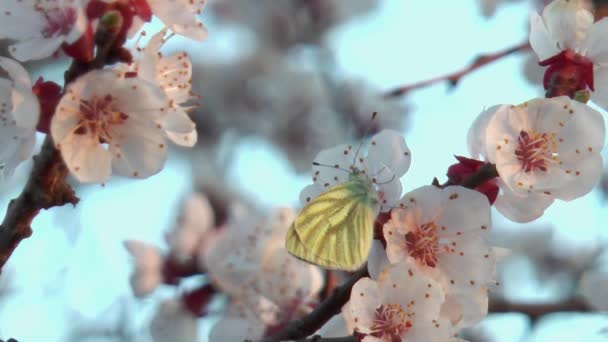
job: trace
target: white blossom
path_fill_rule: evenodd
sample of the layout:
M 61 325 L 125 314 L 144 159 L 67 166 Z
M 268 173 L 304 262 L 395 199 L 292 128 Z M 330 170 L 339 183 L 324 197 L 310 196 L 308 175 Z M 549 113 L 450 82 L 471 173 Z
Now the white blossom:
M 201 246 L 211 243 L 214 232 L 213 227 L 215 217 L 211 206 L 208 199 L 204 195 L 196 193 L 190 196 L 186 199 L 183 207 L 180 222 L 171 230 L 165 234 L 165 239 L 170 248 L 171 253 L 175 255 L 179 260 L 184 261 L 196 255 L 201 248 L 206 249 Z
M 555 198 L 568 201 L 582 196 L 589 192 L 598 181 L 601 175 L 602 165 L 601 151 L 603 147 L 605 134 L 605 125 L 602 115 L 591 107 L 563 96 L 549 99 L 534 99 L 517 106 L 508 105 L 494 106 L 480 115 L 469 131 L 469 149 L 474 157 L 481 155 L 489 162 L 494 163 L 500 176 L 499 184 L 501 191 L 496 201 L 496 208 L 507 217 L 518 222 L 530 221 L 539 217 Z
M 401 134 L 392 130 L 383 130 L 371 138 L 367 148 L 367 153 L 358 150 L 358 145 L 341 145 L 319 152 L 314 160 L 313 169 L 313 178 L 314 184 L 304 189 L 299 197 L 305 205 L 322 192 L 331 187 L 349 180 L 352 172 L 358 172 L 368 177 L 375 186 L 378 193 L 383 210 L 388 210 L 397 202 L 401 195 L 402 189 L 400 177 L 404 175 L 409 168 L 411 161 L 411 153 Z
M 191 147 L 197 142 L 197 134 L 195 125 L 190 118 L 187 112 L 195 107 L 191 105 L 192 100 L 197 98 L 192 91 L 192 64 L 190 58 L 186 52 L 182 52 L 164 56 L 160 50 L 168 38 L 165 38 L 167 30 L 165 29 L 151 37 L 145 48 L 136 48 L 140 53 L 137 60 L 125 70 L 125 75 L 130 75 L 129 71 L 135 73 L 137 77 L 156 85 L 162 89 L 169 100 L 169 106 L 161 119 L 161 124 L 167 126 L 166 134 L 169 139 L 176 144 L 183 146 Z
M 153 342 L 171 342 L 175 341 L 184 342 L 198 342 L 198 318 L 194 316 L 186 309 L 182 305 L 181 301 L 174 299 L 170 299 L 161 304 L 151 322 L 150 331 Z
M 80 182 L 105 182 L 110 176 L 112 171 L 120 175 L 136 178 L 146 178 L 157 173 L 162 169 L 167 155 L 166 132 L 177 132 L 189 129 L 188 123 L 169 114 L 170 102 L 161 89 L 137 77 L 123 78 L 120 72 L 108 70 L 96 70 L 88 73 L 72 82 L 61 99 L 51 122 L 51 134 L 67 166 Z
M 3 0 L 0 4 L 0 38 L 6 38 L 18 41 L 9 47 L 9 51 L 16 59 L 24 61 L 49 57 L 57 51 L 63 43 L 71 44 L 78 40 L 86 30 L 87 20 L 84 11 L 84 3 L 80 0 L 48 0 L 44 1 L 30 0 Z
M 406 260 L 417 266 L 418 273 L 437 279 L 446 291 L 446 305 L 442 309 L 445 316 L 450 318 L 452 323 L 464 326 L 469 326 L 481 320 L 487 313 L 487 286 L 494 282 L 495 268 L 495 257 L 486 239 L 491 227 L 490 206 L 486 197 L 478 192 L 458 186 L 452 186 L 442 189 L 432 186 L 424 186 L 404 195 L 399 208 L 392 211 L 392 216 L 383 229 L 387 244 L 386 253 L 390 262 L 394 264 Z
M 384 341 L 388 342 L 397 341 L 446 341 L 454 332 L 450 322 L 440 317 L 441 304 L 444 300 L 444 292 L 438 282 L 419 273 L 406 262 L 402 262 L 387 269 L 377 282 L 367 278 L 360 279 L 353 287 L 350 299 L 351 318 L 356 330 L 366 335 L 362 341 Z
M 163 263 L 163 258 L 159 249 L 152 245 L 135 240 L 128 240 L 124 242 L 126 250 L 134 257 L 135 269 L 130 278 L 131 287 L 136 297 L 143 297 L 148 295 L 154 291 L 163 281 L 162 269 Z
M 587 1 L 580 0 L 554 0 L 543 9 L 542 16 L 536 13 L 531 14 L 530 44 L 541 62 L 547 61 L 549 66 L 558 62 L 562 66 L 567 65 L 578 69 L 578 74 L 576 81 L 583 82 L 580 87 L 587 87 L 593 91 L 590 99 L 604 108 L 608 108 L 608 48 L 608 19 L 604 18 L 594 23 L 594 16 L 588 9 Z M 545 75 L 545 82 L 550 82 L 549 76 Z M 560 58 L 556 57 L 563 52 Z
M 284 208 L 273 211 L 267 218 L 259 219 L 248 217 L 231 224 L 223 230 L 204 255 L 202 260 L 214 284 L 233 297 L 226 314 L 214 329 L 211 335 L 220 340 L 228 340 L 247 333 L 247 338 L 255 338 L 256 334 L 260 337 L 266 330 L 271 330 L 283 326 L 292 320 L 301 317 L 311 311 L 315 296 L 323 285 L 323 278 L 319 268 L 299 260 L 288 253 L 284 246 L 287 229 L 295 217 L 295 211 Z M 257 326 L 267 327 L 263 329 L 255 329 L 255 334 L 250 330 Z M 238 330 L 233 330 L 229 326 L 235 326 Z
M 147 0 L 152 12 L 170 29 L 176 33 L 199 41 L 207 38 L 208 33 L 206 28 L 202 22 L 197 18 L 201 13 L 206 0 Z
M 27 71 L 18 63 L 8 58 L 0 57 L 0 66 L 8 75 L 10 79 L 0 78 L 0 180 L 10 177 L 19 164 L 31 156 L 36 138 L 35 133 L 40 111 L 38 99 L 33 93 L 31 80 Z

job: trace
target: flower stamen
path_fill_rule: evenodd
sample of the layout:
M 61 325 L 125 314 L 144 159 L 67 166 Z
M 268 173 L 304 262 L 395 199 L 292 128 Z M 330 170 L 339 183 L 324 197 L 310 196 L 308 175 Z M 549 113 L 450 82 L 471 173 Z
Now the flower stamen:
M 375 311 L 375 315 L 370 328 L 371 332 L 370 335 L 378 338 L 383 337 L 386 341 L 393 342 L 401 342 L 401 336 L 410 329 L 413 325 L 411 318 L 414 316 L 414 313 L 406 312 L 400 304 L 381 304 Z
M 422 264 L 430 267 L 434 267 L 437 265 L 439 250 L 439 238 L 437 230 L 437 226 L 434 221 L 432 221 L 421 225 L 405 235 L 406 245 L 409 255 Z

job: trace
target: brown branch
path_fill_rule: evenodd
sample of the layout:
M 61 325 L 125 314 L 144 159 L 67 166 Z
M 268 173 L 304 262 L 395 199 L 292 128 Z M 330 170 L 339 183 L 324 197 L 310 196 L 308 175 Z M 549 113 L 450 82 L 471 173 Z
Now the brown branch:
M 34 163 L 29 179 L 22 192 L 18 197 L 10 201 L 5 218 L 0 226 L 0 271 L 20 242 L 32 234 L 31 223 L 41 209 L 48 209 L 54 206 L 61 206 L 68 203 L 75 205 L 78 203 L 78 199 L 69 184 L 65 181 L 68 171 L 62 161 L 59 153 L 54 147 L 51 137 L 47 135 L 40 153 L 34 157 Z
M 41 209 L 47 209 L 57 206 L 62 206 L 69 203 L 76 205 L 79 200 L 72 188 L 65 180 L 69 172 L 61 157 L 60 153 L 55 147 L 51 136 L 48 133 L 39 154 L 33 157 L 34 163 L 28 180 L 20 195 L 9 202 L 6 215 L 0 226 L 0 272 L 14 251 L 22 240 L 31 236 L 32 232 L 31 224 Z M 89 63 L 79 62 L 74 60 L 65 74 L 65 85 L 91 70 L 102 67 L 108 63 L 118 32 L 116 25 L 117 21 L 122 25 L 121 14 L 117 13 L 109 13 L 105 21 L 101 21 L 96 34 L 97 51 L 95 59 Z
M 330 338 L 323 338 L 322 336 L 318 335 L 311 336 L 313 337 L 297 340 L 297 342 L 358 342 L 360 338 L 353 336 L 336 337 Z
M 448 81 L 451 86 L 456 86 L 459 81 L 464 77 L 482 67 L 497 61 L 503 58 L 519 52 L 527 51 L 531 48 L 528 41 L 526 41 L 513 47 L 497 52 L 478 56 L 470 65 L 461 70 L 440 76 L 430 79 L 399 87 L 389 91 L 385 95 L 385 97 L 395 97 L 403 95 L 412 90 L 419 89 L 439 83 Z
M 369 276 L 366 264 L 365 266 L 355 273 L 343 284 L 335 288 L 331 295 L 309 314 L 303 318 L 292 322 L 283 329 L 272 335 L 261 340 L 261 342 L 277 342 L 289 340 L 300 340 L 315 333 L 328 321 L 335 315 L 340 313 L 343 305 L 349 301 L 352 287 L 359 279 Z M 324 341 L 322 340 L 312 340 L 315 341 Z M 323 340 L 327 342 L 332 340 Z
M 579 298 L 572 298 L 561 302 L 542 304 L 515 303 L 500 299 L 494 299 L 489 302 L 489 312 L 494 313 L 501 313 L 514 312 L 526 314 L 532 321 L 535 321 L 544 315 L 559 312 L 588 312 L 593 311 L 585 301 Z

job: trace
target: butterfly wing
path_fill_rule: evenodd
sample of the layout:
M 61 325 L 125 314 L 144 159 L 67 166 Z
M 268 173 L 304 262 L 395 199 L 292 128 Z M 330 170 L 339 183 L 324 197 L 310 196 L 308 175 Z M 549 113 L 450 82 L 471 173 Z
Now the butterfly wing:
M 286 246 L 290 253 L 309 262 L 333 269 L 356 270 L 365 262 L 368 256 L 373 236 L 373 224 L 376 213 L 375 208 L 354 193 L 353 188 L 357 193 L 371 190 L 361 187 L 360 182 L 352 181 L 337 185 L 320 195 L 307 205 L 298 216 L 288 232 Z

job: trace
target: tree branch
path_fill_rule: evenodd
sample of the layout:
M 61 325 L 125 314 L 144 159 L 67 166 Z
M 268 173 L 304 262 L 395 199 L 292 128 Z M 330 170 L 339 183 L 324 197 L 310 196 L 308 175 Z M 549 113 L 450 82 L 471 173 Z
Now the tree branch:
M 349 301 L 352 287 L 359 279 L 369 276 L 366 264 L 365 266 L 355 273 L 343 284 L 335 288 L 331 295 L 309 314 L 303 318 L 292 322 L 283 329 L 272 335 L 261 340 L 261 342 L 277 342 L 289 340 L 300 340 L 313 334 L 335 315 L 340 313 L 343 305 Z M 332 341 L 326 339 L 322 340 L 317 339 L 312 341 Z M 354 340 L 334 340 L 333 341 L 354 341 Z
M 579 298 L 572 298 L 561 302 L 544 304 L 513 303 L 502 299 L 492 299 L 489 303 L 489 312 L 494 313 L 499 313 L 514 312 L 526 314 L 533 322 L 539 319 L 541 316 L 557 312 L 589 312 L 593 311 L 585 301 Z
M 439 83 L 448 81 L 451 86 L 456 86 L 461 79 L 471 73 L 484 66 L 516 53 L 526 51 L 531 49 L 528 40 L 513 47 L 494 53 L 480 55 L 468 66 L 458 71 L 430 79 L 399 87 L 389 91 L 385 95 L 385 97 L 395 97 L 403 95 L 412 90 L 419 89 Z
M 313 337 L 297 340 L 297 342 L 358 342 L 359 338 L 352 336 L 337 337 L 329 338 L 323 338 L 322 336 L 318 335 L 311 336 Z
M 8 206 L 6 215 L 0 226 L 0 272 L 14 251 L 22 240 L 32 235 L 31 223 L 41 209 L 47 209 L 57 206 L 62 206 L 69 203 L 76 205 L 79 200 L 72 188 L 67 182 L 66 178 L 69 172 L 61 157 L 60 153 L 55 147 L 51 135 L 48 133 L 39 154 L 33 157 L 34 163 L 27 183 L 19 196 L 11 201 Z M 80 62 L 73 60 L 71 66 L 65 73 L 65 83 L 64 87 L 77 78 L 91 70 L 100 68 L 112 61 L 110 54 L 113 49 L 120 30 L 116 25 L 123 23 L 119 13 L 115 11 L 103 17 L 98 27 L 95 38 L 97 49 L 95 59 L 90 62 Z
M 60 206 L 70 203 L 74 205 L 78 204 L 78 199 L 69 184 L 65 181 L 68 171 L 61 158 L 60 154 L 55 148 L 51 137 L 47 135 L 39 154 L 33 158 L 34 162 L 30 176 L 25 187 L 20 195 L 9 203 L 6 215 L 0 227 L 0 271 L 21 241 L 32 235 L 31 223 L 41 209 L 48 209 L 55 206 Z

